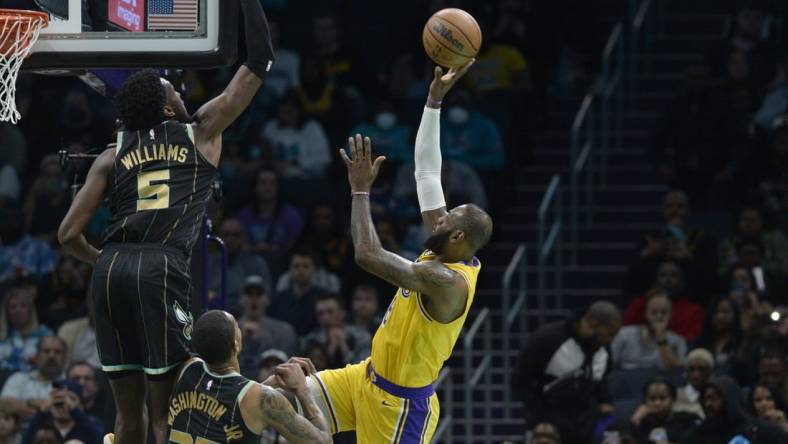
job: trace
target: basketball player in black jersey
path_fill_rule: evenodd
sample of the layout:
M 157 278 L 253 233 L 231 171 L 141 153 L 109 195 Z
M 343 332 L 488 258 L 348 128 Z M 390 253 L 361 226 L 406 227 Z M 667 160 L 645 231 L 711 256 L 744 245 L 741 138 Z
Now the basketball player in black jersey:
M 146 398 L 157 444 L 165 443 L 168 402 L 177 368 L 188 358 L 187 345 L 191 338 L 192 318 L 190 307 L 190 252 L 198 237 L 212 181 L 220 158 L 222 132 L 243 112 L 258 90 L 273 61 L 273 54 L 267 20 L 258 0 L 240 0 L 243 10 L 248 56 L 223 93 L 203 106 L 190 118 L 180 97 L 171 84 L 148 69 L 130 77 L 115 96 L 115 103 L 123 128 L 118 132 L 117 148 L 104 151 L 92 165 L 85 182 L 60 226 L 58 237 L 69 253 L 94 266 L 91 289 L 95 310 L 97 344 L 103 369 L 109 375 L 116 405 L 115 444 L 144 444 L 147 437 Z M 82 233 L 104 199 L 105 193 L 109 195 L 111 216 L 101 252 L 90 245 Z
M 332 443 L 327 421 L 313 400 L 307 387 L 304 371 L 315 372 L 314 367 L 308 360 L 297 358 L 277 367 L 274 375 L 276 385 L 284 388 L 299 401 L 305 416 L 297 414 L 288 399 L 275 389 L 240 376 L 238 357 L 242 344 L 241 332 L 235 319 L 228 312 L 213 310 L 201 316 L 195 323 L 192 335 L 192 345 L 199 357 L 189 359 L 181 367 L 170 402 L 168 413 L 169 439 L 171 443 L 230 444 L 259 444 L 263 428 L 273 427 L 292 444 Z

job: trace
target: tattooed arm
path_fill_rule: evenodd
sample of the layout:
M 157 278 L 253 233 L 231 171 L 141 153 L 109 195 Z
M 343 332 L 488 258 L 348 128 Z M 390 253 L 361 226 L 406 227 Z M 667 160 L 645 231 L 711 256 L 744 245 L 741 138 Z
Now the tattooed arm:
M 280 393 L 274 389 L 260 385 L 262 389 L 260 399 L 260 411 L 265 422 L 276 430 L 292 444 L 310 444 L 314 443 L 327 444 L 333 443 L 329 430 L 328 424 L 318 407 L 312 399 L 308 391 L 304 390 L 295 394 L 301 404 L 304 411 L 304 416 L 298 415 L 293 408 L 290 402 Z

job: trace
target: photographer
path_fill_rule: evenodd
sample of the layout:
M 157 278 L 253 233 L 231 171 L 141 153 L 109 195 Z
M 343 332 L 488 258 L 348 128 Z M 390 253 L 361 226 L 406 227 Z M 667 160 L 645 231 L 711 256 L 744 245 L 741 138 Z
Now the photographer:
M 59 432 L 64 441 L 73 439 L 82 441 L 86 444 L 99 444 L 98 435 L 96 428 L 87 415 L 82 411 L 81 400 L 81 388 L 78 383 L 70 380 L 64 380 L 53 383 L 53 389 L 41 410 L 32 419 L 23 437 L 22 444 L 30 444 L 39 428 L 52 424 Z

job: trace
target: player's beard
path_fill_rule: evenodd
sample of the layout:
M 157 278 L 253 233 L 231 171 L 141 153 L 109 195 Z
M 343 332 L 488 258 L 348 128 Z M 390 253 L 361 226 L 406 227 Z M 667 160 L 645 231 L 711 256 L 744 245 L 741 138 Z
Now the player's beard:
M 425 248 L 439 255 L 444 253 L 450 237 L 451 232 L 447 231 L 442 233 L 435 233 L 431 235 L 425 240 L 424 245 Z

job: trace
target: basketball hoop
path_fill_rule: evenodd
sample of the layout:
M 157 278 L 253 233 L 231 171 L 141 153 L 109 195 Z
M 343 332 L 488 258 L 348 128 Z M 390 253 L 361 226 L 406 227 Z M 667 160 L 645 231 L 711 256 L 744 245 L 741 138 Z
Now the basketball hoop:
M 38 38 L 41 29 L 47 26 L 49 21 L 48 14 L 40 12 L 20 10 L 0 9 L 0 121 L 9 121 L 15 124 L 21 117 L 16 108 L 15 100 L 17 76 L 24 60 L 29 54 L 31 48 Z

